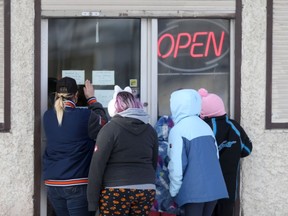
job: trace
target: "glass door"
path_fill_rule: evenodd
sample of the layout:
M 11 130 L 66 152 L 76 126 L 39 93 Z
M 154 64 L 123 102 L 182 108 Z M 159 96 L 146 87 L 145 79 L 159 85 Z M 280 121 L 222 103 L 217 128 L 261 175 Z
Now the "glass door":
M 106 108 L 114 92 L 114 85 L 118 85 L 122 88 L 130 86 L 134 94 L 140 98 L 141 84 L 141 77 L 143 73 L 141 73 L 140 51 L 141 45 L 141 19 L 89 19 L 77 18 L 73 19 L 61 18 L 43 19 L 41 25 L 41 111 L 42 116 L 46 110 L 53 107 L 57 79 L 67 76 L 71 77 L 76 80 L 79 87 L 79 96 L 77 106 L 86 107 L 86 102 L 83 91 L 84 81 L 87 79 L 91 80 L 95 90 L 95 95 L 98 101 Z M 41 216 L 53 216 L 55 215 L 47 199 L 45 187 L 42 180 L 41 189 Z M 43 133 L 41 146 L 42 156 L 47 142 Z
M 77 106 L 86 106 L 86 100 L 83 93 L 83 86 L 86 79 L 90 79 L 94 86 L 96 99 L 106 108 L 109 101 L 112 97 L 114 85 L 118 85 L 122 88 L 129 86 L 132 88 L 135 95 L 140 95 L 140 19 L 82 19 L 84 18 L 66 19 L 48 19 L 48 77 L 49 107 L 53 104 L 54 95 L 57 80 L 62 77 L 67 76 L 75 78 L 79 87 L 80 95 Z
M 198 89 L 203 87 L 212 92 L 219 94 L 224 99 L 226 110 L 232 113 L 233 109 L 234 58 L 233 21 L 224 19 L 133 19 L 103 18 L 99 19 L 77 18 L 54 18 L 52 19 L 43 19 L 41 25 L 41 110 L 43 115 L 45 110 L 53 105 L 56 81 L 62 77 L 67 76 L 75 78 L 81 90 L 86 79 L 90 79 L 93 83 L 97 99 L 106 107 L 108 102 L 112 97 L 114 85 L 118 85 L 122 88 L 129 85 L 133 90 L 134 94 L 139 97 L 150 117 L 150 122 L 153 127 L 159 116 L 170 115 L 170 94 L 180 88 L 189 88 Z M 47 200 L 44 186 L 42 183 L 41 196 L 41 216 L 53 215 L 50 208 L 47 209 Z M 77 106 L 86 106 L 86 101 L 82 91 Z M 42 152 L 45 147 L 45 137 L 42 139 Z

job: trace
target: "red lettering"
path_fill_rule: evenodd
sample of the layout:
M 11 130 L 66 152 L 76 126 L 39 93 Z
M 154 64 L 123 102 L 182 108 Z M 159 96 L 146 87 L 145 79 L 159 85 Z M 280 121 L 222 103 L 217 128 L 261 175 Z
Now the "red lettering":
M 210 46 L 211 40 L 212 38 L 212 41 L 214 49 L 215 54 L 218 58 L 220 56 L 222 52 L 223 44 L 225 33 L 226 32 L 222 31 L 220 40 L 218 48 L 217 47 L 216 40 L 214 32 L 210 32 L 208 36 L 206 48 L 205 53 L 205 57 L 209 56 L 208 55 L 208 53 Z
M 168 33 L 163 35 L 159 38 L 158 43 L 158 56 L 163 58 L 163 59 L 168 57 L 173 52 L 175 44 L 174 38 L 170 33 L 169 35 Z M 160 46 L 161 42 L 167 37 L 170 38 L 171 44 L 171 46 L 167 53 L 164 55 L 163 53 L 163 56 L 160 52 Z
M 207 57 L 209 54 L 209 50 L 212 46 L 213 47 L 215 56 L 219 57 L 222 53 L 223 45 L 224 41 L 225 33 L 223 30 L 221 33 L 220 39 L 218 44 L 217 45 L 215 34 L 214 32 L 195 32 L 193 36 L 186 32 L 179 33 L 176 38 L 176 43 L 175 45 L 175 40 L 172 34 L 167 33 L 161 36 L 158 40 L 158 56 L 164 59 L 170 56 L 173 52 L 174 50 L 173 58 L 177 58 L 179 50 L 182 49 L 187 49 L 191 45 L 190 52 L 191 57 L 196 58 Z M 168 48 L 169 48 L 167 52 L 162 54 L 160 50 L 161 45 L 164 40 L 168 40 L 167 44 Z M 199 42 L 199 41 L 202 36 L 208 37 L 206 38 L 208 39 L 204 42 Z
M 186 32 L 182 33 L 179 33 L 177 37 L 175 49 L 174 54 L 174 58 L 176 58 L 178 54 L 178 50 L 181 49 L 187 48 L 190 45 L 191 41 L 191 35 L 189 33 L 185 33 Z M 180 45 L 181 37 L 186 37 L 187 39 L 187 40 L 186 44 L 182 45 Z
M 195 43 L 197 39 L 198 36 L 206 35 L 209 33 L 207 32 L 197 32 L 194 34 L 193 43 L 191 47 L 190 54 L 191 56 L 196 58 L 203 57 L 203 54 L 196 54 L 194 53 L 195 47 L 202 47 L 203 45 L 203 43 Z

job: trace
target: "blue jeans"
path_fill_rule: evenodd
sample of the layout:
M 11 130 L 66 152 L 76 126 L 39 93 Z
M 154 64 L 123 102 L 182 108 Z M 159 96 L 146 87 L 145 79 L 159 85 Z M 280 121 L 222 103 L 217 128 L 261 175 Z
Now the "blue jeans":
M 87 185 L 78 185 L 76 186 L 65 186 L 61 187 L 53 186 L 47 186 L 47 192 L 48 198 L 51 204 L 52 205 L 57 216 L 90 216 L 95 215 L 95 212 L 89 212 L 88 209 L 87 195 L 86 194 L 87 189 Z

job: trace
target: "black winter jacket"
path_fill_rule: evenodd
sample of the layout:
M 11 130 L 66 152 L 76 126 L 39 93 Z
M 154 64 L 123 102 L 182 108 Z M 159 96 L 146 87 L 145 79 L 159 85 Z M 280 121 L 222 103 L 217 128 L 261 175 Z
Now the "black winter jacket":
M 227 115 L 217 117 L 209 118 L 204 119 L 209 125 L 212 129 L 216 138 L 218 146 L 220 163 L 227 188 L 229 195 L 229 199 L 236 200 L 238 196 L 239 177 L 240 165 L 240 159 L 247 156 L 251 154 L 252 150 L 252 143 L 248 136 L 244 130 L 236 120 L 229 119 Z

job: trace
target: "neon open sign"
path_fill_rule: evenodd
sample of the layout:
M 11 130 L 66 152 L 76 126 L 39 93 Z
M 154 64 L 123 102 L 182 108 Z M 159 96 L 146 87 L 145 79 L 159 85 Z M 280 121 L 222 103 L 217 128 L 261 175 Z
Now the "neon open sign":
M 194 72 L 205 71 L 221 67 L 227 67 L 229 63 L 229 51 L 230 41 L 228 28 L 229 28 L 228 21 L 226 27 L 223 23 L 219 23 L 209 20 L 180 20 L 167 23 L 163 26 L 164 28 L 160 33 L 158 37 L 158 60 L 160 64 L 167 68 L 178 71 L 187 72 Z M 161 31 L 161 24 L 159 28 Z
M 215 56 L 219 57 L 222 53 L 224 37 L 225 37 L 225 33 L 224 30 L 221 34 L 221 38 L 217 44 L 214 32 L 195 32 L 193 36 L 191 34 L 184 32 L 186 33 L 179 33 L 176 37 L 176 43 L 172 34 L 167 33 L 161 36 L 158 41 L 158 47 L 160 47 L 163 40 L 168 39 L 171 45 L 169 50 L 164 54 L 161 53 L 159 48 L 158 49 L 158 56 L 163 59 L 169 57 L 172 53 L 174 58 L 178 57 L 178 53 L 179 49 L 190 49 L 190 56 L 194 58 L 207 57 L 209 54 L 209 49 L 212 45 L 213 47 Z M 200 37 L 205 37 L 206 41 L 204 42 L 200 42 Z M 180 43 L 180 41 L 185 41 L 183 44 Z

